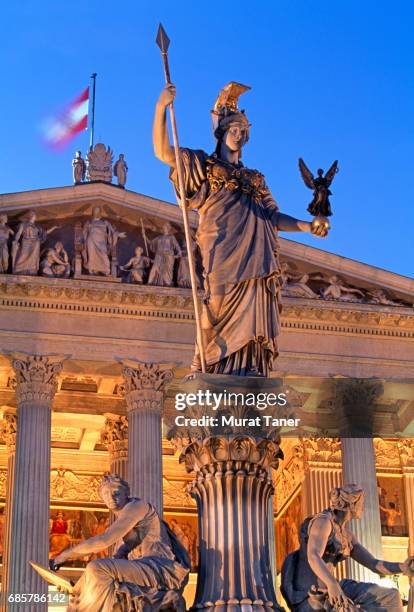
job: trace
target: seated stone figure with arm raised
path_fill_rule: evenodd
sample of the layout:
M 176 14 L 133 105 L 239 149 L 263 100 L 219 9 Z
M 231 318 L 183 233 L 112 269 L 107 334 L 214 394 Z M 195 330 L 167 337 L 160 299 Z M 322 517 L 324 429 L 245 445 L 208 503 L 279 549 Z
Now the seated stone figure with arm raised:
M 63 551 L 50 563 L 54 569 L 58 569 L 66 560 L 102 551 L 119 541 L 123 542 L 113 558 L 97 559 L 88 563 L 85 572 L 72 590 L 68 612 L 132 612 L 136 611 L 155 612 L 166 610 L 173 612 L 185 612 L 185 602 L 181 594 L 187 582 L 190 566 L 188 554 L 164 521 L 161 520 L 153 506 L 138 498 L 130 497 L 128 484 L 117 475 L 104 476 L 100 489 L 100 495 L 108 507 L 114 514 L 116 519 L 106 531 Z
M 347 579 L 339 581 L 334 577 L 334 569 L 339 562 L 349 557 L 377 574 L 382 575 L 403 573 L 412 577 L 414 573 L 414 558 L 410 558 L 402 563 L 389 562 L 376 559 L 358 542 L 356 538 L 346 527 L 347 521 L 361 517 L 364 509 L 364 492 L 354 484 L 332 489 L 330 496 L 330 507 L 322 512 L 307 518 L 301 526 L 300 541 L 300 549 L 287 556 L 282 568 L 282 593 L 290 609 L 296 612 L 308 612 L 312 610 L 382 612 L 403 612 L 403 607 L 398 590 L 381 586 L 374 583 L 365 583 Z

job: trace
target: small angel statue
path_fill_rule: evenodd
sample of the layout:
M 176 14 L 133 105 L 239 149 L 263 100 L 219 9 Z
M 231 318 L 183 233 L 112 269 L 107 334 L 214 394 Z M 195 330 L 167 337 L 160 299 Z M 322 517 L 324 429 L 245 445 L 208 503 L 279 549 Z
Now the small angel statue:
M 314 190 L 313 199 L 307 209 L 313 216 L 320 216 L 327 217 L 333 215 L 329 199 L 329 196 L 333 194 L 329 189 L 335 175 L 338 171 L 338 160 L 334 161 L 327 173 L 324 175 L 324 169 L 317 169 L 317 177 L 315 178 L 304 162 L 302 158 L 299 158 L 299 168 L 304 182 L 307 187 Z

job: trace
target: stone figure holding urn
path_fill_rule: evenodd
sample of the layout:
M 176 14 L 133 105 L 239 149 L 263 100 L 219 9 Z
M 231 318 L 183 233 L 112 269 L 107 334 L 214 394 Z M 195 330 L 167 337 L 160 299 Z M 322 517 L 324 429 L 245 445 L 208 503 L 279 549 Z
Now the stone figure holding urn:
M 217 145 L 210 155 L 202 150 L 180 148 L 188 208 L 199 210 L 199 222 L 196 238 L 201 254 L 204 276 L 205 300 L 201 317 L 201 330 L 208 373 L 227 374 L 243 376 L 267 376 L 278 353 L 278 338 L 280 326 L 280 285 L 281 269 L 279 259 L 278 231 L 308 232 L 321 237 L 326 236 L 330 224 L 321 222 L 317 218 L 312 221 L 302 221 L 281 213 L 262 174 L 256 170 L 245 167 L 241 161 L 242 151 L 250 136 L 250 124 L 245 113 L 238 109 L 238 97 L 250 88 L 231 81 L 220 93 L 212 112 L 214 135 Z M 175 86 L 170 84 L 162 91 L 156 106 L 153 133 L 154 152 L 157 157 L 171 167 L 171 178 L 179 195 L 175 155 L 169 139 L 166 117 L 166 109 L 176 96 Z M 200 370 L 200 359 L 197 350 L 192 369 Z
M 33 275 L 37 275 L 39 271 L 40 259 L 40 246 L 46 240 L 47 236 L 58 228 L 58 226 L 54 226 L 46 230 L 36 224 L 36 212 L 30 211 L 25 219 L 20 224 L 15 235 L 12 247 L 12 270 L 14 274 Z

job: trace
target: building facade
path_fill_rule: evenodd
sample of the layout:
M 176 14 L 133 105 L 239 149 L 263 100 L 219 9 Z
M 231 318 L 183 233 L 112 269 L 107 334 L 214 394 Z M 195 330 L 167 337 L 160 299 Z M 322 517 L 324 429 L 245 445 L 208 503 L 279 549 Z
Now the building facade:
M 173 446 L 165 437 L 164 416 L 174 413 L 174 395 L 190 367 L 194 352 L 195 328 L 191 291 L 186 285 L 186 264 L 181 212 L 176 206 L 99 181 L 66 187 L 0 195 L 2 241 L 3 261 L 0 279 L 0 388 L 2 427 L 0 450 L 0 502 L 2 506 L 2 589 L 37 592 L 45 587 L 27 563 L 31 558 L 43 564 L 67 546 L 105 529 L 111 519 L 98 495 L 99 480 L 105 472 L 116 472 L 129 480 L 133 493 L 155 504 L 191 554 L 193 573 L 185 595 L 190 603 L 197 575 L 197 511 L 187 487 L 192 478 L 179 463 Z M 325 402 L 319 379 L 341 378 L 381 379 L 374 401 L 384 416 L 384 436 L 375 440 L 319 437 L 281 439 L 285 458 L 273 475 L 275 485 L 274 508 L 277 567 L 297 545 L 299 523 L 308 515 L 326 507 L 329 489 L 344 480 L 361 482 L 368 493 L 366 515 L 357 528 L 359 538 L 375 553 L 389 560 L 404 559 L 409 548 L 414 554 L 414 391 L 409 379 L 414 379 L 414 280 L 281 238 L 281 258 L 283 265 L 283 307 L 279 357 L 272 375 L 286 377 L 304 398 L 303 409 Z M 148 284 L 157 258 L 157 237 L 168 234 L 177 244 L 171 277 Z M 78 577 L 87 558 L 63 569 L 66 576 Z M 367 574 L 351 566 L 340 571 L 360 578 Z M 149 258 L 143 262 L 131 261 L 133 257 Z

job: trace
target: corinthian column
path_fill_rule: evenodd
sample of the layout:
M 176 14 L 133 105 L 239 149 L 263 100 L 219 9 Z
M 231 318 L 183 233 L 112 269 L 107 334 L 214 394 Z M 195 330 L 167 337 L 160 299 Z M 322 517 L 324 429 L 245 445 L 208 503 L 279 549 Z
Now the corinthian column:
M 407 438 L 399 442 L 399 448 L 400 458 L 403 475 L 405 501 L 408 524 L 409 542 L 409 551 L 410 555 L 414 555 L 414 439 Z
M 277 467 L 280 450 L 276 442 L 268 439 L 246 435 L 217 435 L 194 441 L 184 448 L 180 460 L 185 462 L 187 470 L 196 472 L 192 487 L 192 494 L 196 499 L 198 508 L 200 555 L 196 598 L 192 609 L 203 610 L 210 612 L 236 612 L 244 610 L 265 611 L 281 610 L 277 603 L 273 582 L 269 551 L 269 500 L 274 491 L 269 467 Z
M 6 561 L 8 565 L 5 589 L 8 593 L 24 593 L 47 594 L 48 586 L 31 567 L 28 561 L 32 560 L 44 566 L 48 565 L 49 535 L 50 484 L 50 442 L 52 402 L 57 389 L 57 375 L 61 372 L 64 356 L 49 356 L 14 354 L 12 363 L 16 374 L 17 384 L 16 388 L 18 423 L 16 438 L 12 502 L 10 514 L 10 545 Z M 36 602 L 31 604 L 25 603 L 25 610 L 32 612 L 47 610 L 47 603 Z M 8 610 L 21 610 L 21 604 L 8 604 Z
M 173 374 L 172 364 L 161 364 L 141 363 L 127 360 L 123 364 L 123 373 L 125 384 L 125 397 L 127 406 L 128 420 L 128 480 L 131 490 L 131 494 L 137 496 L 153 505 L 162 516 L 162 426 L 163 390 L 166 383 L 172 380 Z
M 16 438 L 17 418 L 15 412 L 6 412 L 3 417 L 3 424 L 2 428 L 8 454 L 6 492 L 5 517 L 3 548 L 3 562 L 2 585 L 2 594 L 5 599 L 6 595 L 6 586 L 8 582 L 9 565 L 7 561 L 9 559 L 11 543 L 12 503 L 14 484 L 14 466 L 15 460 Z M 7 610 L 6 604 L 2 597 L 1 610 Z
M 372 434 L 372 422 L 375 402 L 383 391 L 382 384 L 376 381 L 362 380 L 349 380 L 345 379 L 337 381 L 337 391 L 338 409 L 341 421 L 340 427 L 342 435 L 341 440 L 343 483 L 348 484 L 354 483 L 361 486 L 365 494 L 365 510 L 361 519 L 351 521 L 350 528 L 360 543 L 365 547 L 378 559 L 382 558 L 381 528 L 374 446 Z M 358 581 L 373 582 L 378 582 L 378 575 L 351 560 L 348 565 L 348 577 Z
M 101 432 L 101 441 L 107 448 L 109 453 L 110 467 L 110 472 L 118 475 L 126 481 L 128 478 L 128 420 L 126 416 L 111 415 L 107 415 L 104 426 Z

